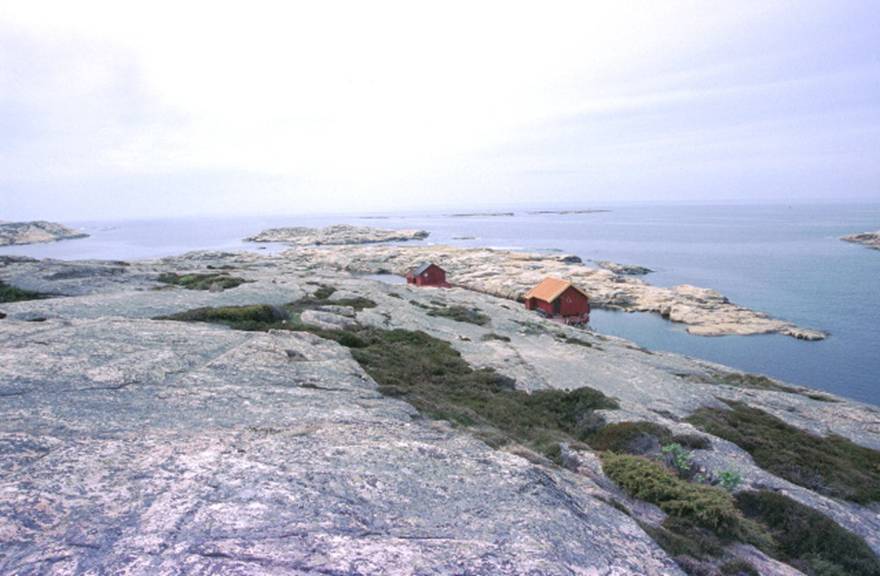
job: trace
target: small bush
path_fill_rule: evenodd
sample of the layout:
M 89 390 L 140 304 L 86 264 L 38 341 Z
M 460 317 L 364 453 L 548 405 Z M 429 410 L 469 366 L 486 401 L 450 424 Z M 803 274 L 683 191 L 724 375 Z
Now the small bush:
M 735 491 L 742 481 L 742 477 L 738 472 L 725 470 L 725 471 L 720 472 L 717 478 L 718 484 L 723 488 L 729 492 Z
M 474 324 L 480 326 L 485 326 L 490 322 L 490 318 L 477 309 L 455 305 L 442 308 L 434 308 L 430 310 L 427 315 L 437 317 L 445 317 L 460 322 L 464 322 Z
M 843 574 L 851 576 L 880 576 L 880 560 L 862 539 L 843 528 L 827 516 L 784 495 L 767 491 L 755 492 L 741 492 L 736 497 L 736 506 L 748 517 L 768 527 L 776 543 L 776 549 L 768 551 L 811 575 L 820 576 Z
M 161 320 L 172 320 L 192 322 L 206 322 L 223 324 L 241 330 L 266 330 L 280 324 L 285 318 L 283 311 L 268 305 L 247 305 L 245 306 L 210 307 L 199 308 L 157 318 Z
M 703 408 L 694 413 L 688 420 L 706 432 L 733 442 L 751 454 L 757 464 L 770 472 L 797 484 L 826 495 L 864 503 L 880 500 L 880 452 L 856 444 L 840 436 L 818 436 L 790 425 L 768 413 L 736 402 L 730 402 L 731 409 Z
M 671 441 L 691 450 L 702 449 L 707 449 L 711 448 L 711 442 L 707 437 L 697 434 L 680 434 L 672 436 Z
M 167 284 L 179 286 L 191 290 L 204 290 L 217 289 L 222 290 L 234 288 L 246 282 L 243 278 L 230 276 L 226 273 L 204 273 L 206 274 L 195 273 L 179 275 L 173 272 L 161 273 L 157 281 Z
M 325 285 L 321 285 L 318 289 L 314 291 L 312 295 L 314 299 L 321 300 L 327 300 L 332 294 L 336 292 L 336 288 L 331 286 Z
M 7 303 L 47 298 L 51 296 L 51 295 L 23 289 L 12 286 L 0 281 L 0 303 Z
M 509 337 L 497 334 L 497 333 L 492 332 L 484 335 L 481 338 L 482 341 L 488 341 L 495 340 L 505 342 L 509 342 L 511 341 Z
M 742 518 L 735 506 L 732 498 L 728 493 L 710 486 L 689 483 L 676 477 L 661 464 L 639 456 L 606 452 L 602 454 L 603 469 L 606 475 L 633 497 L 655 504 L 668 514 L 691 522 L 698 526 L 707 528 L 722 536 L 730 536 L 738 534 L 741 530 Z
M 658 451 L 661 445 L 669 441 L 671 434 L 667 428 L 661 425 L 646 421 L 639 421 L 635 422 L 623 422 L 607 425 L 585 440 L 594 450 L 611 451 L 618 453 L 643 454 Z

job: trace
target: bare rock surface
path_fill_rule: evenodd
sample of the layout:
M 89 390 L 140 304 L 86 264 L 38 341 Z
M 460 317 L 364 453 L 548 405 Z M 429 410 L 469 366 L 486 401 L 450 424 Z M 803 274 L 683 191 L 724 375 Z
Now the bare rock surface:
M 46 221 L 32 221 L 28 222 L 10 222 L 0 223 L 0 246 L 45 243 L 69 239 L 83 238 L 89 235 L 60 224 Z
M 690 333 L 704 336 L 741 335 L 777 333 L 807 340 L 820 340 L 827 336 L 821 331 L 802 327 L 735 304 L 715 290 L 684 285 L 669 288 L 653 286 L 638 279 L 617 274 L 611 271 L 582 265 L 578 257 L 564 254 L 538 254 L 480 248 L 459 248 L 444 246 L 373 246 L 299 249 L 286 252 L 285 256 L 305 266 L 329 266 L 344 270 L 366 273 L 389 271 L 402 275 L 421 262 L 432 261 L 446 269 L 449 283 L 516 301 L 548 275 L 568 279 L 587 291 L 594 307 L 656 313 L 672 321 L 686 324 Z
M 653 270 L 644 266 L 629 264 L 625 264 L 604 260 L 599 260 L 595 262 L 597 266 L 619 275 L 631 275 L 635 276 L 640 275 L 645 275 L 653 272 Z
M 841 238 L 841 240 L 862 245 L 876 250 L 880 250 L 880 231 L 870 232 L 848 235 Z
M 342 269 L 359 270 L 346 259 L 298 258 L 299 250 L 280 256 L 207 252 L 135 263 L 4 260 L 0 265 L 0 280 L 22 287 L 69 296 L 0 305 L 0 458 L 0 573 L 27 574 L 127 573 L 132 574 L 680 574 L 678 567 L 631 518 L 606 503 L 620 499 L 641 516 L 662 520 L 663 512 L 625 498 L 603 475 L 593 452 L 566 450 L 572 470 L 538 465 L 514 451 L 494 450 L 463 431 L 421 418 L 408 404 L 382 395 L 344 347 L 302 332 L 253 333 L 149 318 L 204 306 L 291 302 L 327 285 L 337 288 L 330 300 L 371 299 L 377 307 L 358 310 L 334 303 L 315 311 L 323 319 L 421 331 L 450 342 L 473 367 L 493 367 L 523 390 L 593 388 L 618 399 L 621 409 L 601 412 L 609 421 L 650 420 L 679 433 L 698 433 L 684 418 L 699 408 L 737 399 L 819 435 L 833 433 L 880 450 L 880 409 L 793 385 L 756 389 L 731 384 L 729 368 L 672 354 L 646 351 L 627 341 L 546 321 L 507 299 L 467 289 L 424 289 L 374 281 Z M 711 449 L 695 451 L 696 461 L 710 470 L 734 470 L 742 475 L 744 486 L 777 490 L 832 517 L 880 553 L 880 519 L 875 509 L 823 496 L 765 472 L 738 446 L 711 436 Z M 163 286 L 155 280 L 161 272 L 199 272 L 220 268 L 249 282 L 219 293 Z M 441 305 L 474 307 L 492 319 L 485 327 L 427 315 L 430 308 Z M 749 548 L 743 552 L 764 575 L 797 573 Z M 521 260 L 540 267 L 555 260 L 535 257 Z M 306 253 L 341 255 L 347 251 L 306 249 Z M 404 266 L 401 256 L 381 262 Z M 507 339 L 483 339 L 492 332 Z
M 254 236 L 245 239 L 246 241 L 257 242 L 278 242 L 299 245 L 337 245 L 360 244 L 421 240 L 428 237 L 429 233 L 423 230 L 406 229 L 402 230 L 386 230 L 369 227 L 346 225 L 334 225 L 323 228 L 295 227 L 275 228 L 266 230 Z

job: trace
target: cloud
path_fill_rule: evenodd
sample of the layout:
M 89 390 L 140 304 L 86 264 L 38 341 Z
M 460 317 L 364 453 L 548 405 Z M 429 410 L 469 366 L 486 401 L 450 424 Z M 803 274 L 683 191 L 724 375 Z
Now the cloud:
M 773 169 L 774 178 L 800 186 L 805 159 L 844 158 L 857 177 L 848 182 L 864 195 L 876 189 L 865 148 L 878 143 L 876 133 L 862 124 L 874 121 L 878 110 L 875 11 L 861 3 L 668 2 L 584 3 L 449 2 L 432 5 L 408 2 L 237 3 L 227 2 L 33 2 L 0 7 L 0 185 L 7 184 L 0 210 L 23 212 L 24 203 L 9 197 L 13 186 L 48 201 L 59 190 L 89 188 L 88 199 L 145 195 L 151 185 L 168 191 L 167 212 L 208 208 L 213 197 L 235 198 L 255 210 L 379 209 L 430 202 L 505 201 L 548 189 L 577 201 L 597 182 L 630 197 L 643 197 L 645 189 L 673 197 L 676 187 L 649 178 L 729 179 L 732 157 L 767 173 L 768 167 L 754 158 L 770 152 L 788 163 Z M 642 166 L 641 180 L 631 167 Z M 83 203 L 81 212 L 97 212 Z

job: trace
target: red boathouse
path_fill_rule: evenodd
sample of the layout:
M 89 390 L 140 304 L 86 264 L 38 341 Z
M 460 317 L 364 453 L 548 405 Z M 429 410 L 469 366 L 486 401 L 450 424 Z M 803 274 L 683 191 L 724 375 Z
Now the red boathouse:
M 448 287 L 449 285 L 446 281 L 446 272 L 441 268 L 435 264 L 429 262 L 423 264 L 412 270 L 406 275 L 407 283 L 419 286 L 427 286 Z
M 530 310 L 539 310 L 549 317 L 560 317 L 568 323 L 589 323 L 590 304 L 587 294 L 569 282 L 558 278 L 548 277 L 528 292 L 525 296 L 525 307 Z

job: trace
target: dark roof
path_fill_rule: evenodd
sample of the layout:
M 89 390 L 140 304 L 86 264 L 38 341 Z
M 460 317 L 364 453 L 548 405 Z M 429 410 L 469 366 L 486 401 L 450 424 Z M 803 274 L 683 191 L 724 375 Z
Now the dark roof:
M 431 262 L 425 262 L 418 266 L 413 272 L 413 274 L 417 276 L 420 275 L 426 271 L 433 265 L 435 265 Z

